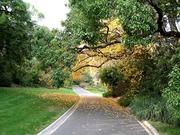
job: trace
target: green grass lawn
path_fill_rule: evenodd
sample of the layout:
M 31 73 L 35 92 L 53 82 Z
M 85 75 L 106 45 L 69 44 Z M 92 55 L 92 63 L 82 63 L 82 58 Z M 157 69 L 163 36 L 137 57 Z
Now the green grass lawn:
M 160 135 L 180 135 L 180 128 L 169 125 L 164 123 L 151 121 L 149 122 L 156 128 Z
M 103 88 L 96 86 L 98 87 L 91 87 L 89 86 L 85 88 L 87 90 L 93 93 L 102 95 L 105 91 Z
M 0 134 L 3 135 L 16 135 L 35 134 L 52 122 L 70 108 L 74 103 L 78 101 L 78 96 L 75 95 L 71 89 L 56 89 L 34 88 L 0 88 Z

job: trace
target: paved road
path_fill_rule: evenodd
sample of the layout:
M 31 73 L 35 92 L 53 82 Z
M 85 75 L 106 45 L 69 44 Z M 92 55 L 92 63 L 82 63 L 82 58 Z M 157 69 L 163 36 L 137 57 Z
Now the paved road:
M 89 92 L 88 92 L 81 88 L 76 86 L 72 89 L 81 96 L 81 99 L 78 107 L 74 113 L 67 119 L 65 123 L 56 130 L 53 134 L 54 135 L 148 135 L 146 132 L 140 125 L 133 117 L 128 115 L 114 102 L 112 100 L 99 97 L 97 97 L 93 94 Z

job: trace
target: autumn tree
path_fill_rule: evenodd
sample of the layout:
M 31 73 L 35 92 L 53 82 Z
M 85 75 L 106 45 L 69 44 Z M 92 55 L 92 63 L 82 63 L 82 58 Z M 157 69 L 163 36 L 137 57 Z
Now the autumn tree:
M 172 37 L 177 41 L 179 37 L 179 1 L 177 0 L 171 1 L 173 0 L 115 0 L 111 1 L 107 0 L 82 0 L 78 1 L 74 0 L 69 1 L 70 12 L 68 15 L 67 20 L 62 24 L 65 26 L 63 42 L 80 54 L 87 54 L 86 52 L 90 51 L 101 53 L 99 50 L 106 47 L 113 46 L 120 43 L 128 45 L 148 44 L 152 42 L 156 43 L 159 42 L 157 38 L 158 36 L 163 37 Z M 108 61 L 113 59 L 111 55 L 102 54 L 107 58 L 100 64 L 93 67 L 99 67 Z M 118 25 L 112 29 L 109 26 L 109 21 L 116 20 Z M 87 66 L 91 66 L 89 63 Z

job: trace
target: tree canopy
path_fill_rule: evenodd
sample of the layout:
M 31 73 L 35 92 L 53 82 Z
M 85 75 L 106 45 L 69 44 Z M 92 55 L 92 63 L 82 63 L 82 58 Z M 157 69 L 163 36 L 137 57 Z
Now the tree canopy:
M 0 83 L 5 84 L 4 80 L 5 81 L 10 83 L 13 77 L 14 77 L 15 80 L 15 76 L 12 75 L 16 72 L 16 68 L 23 62 L 24 58 L 29 52 L 29 50 L 30 44 L 29 44 L 32 26 L 31 16 L 29 12 L 28 13 L 28 8 L 26 4 L 20 0 L 1 0 L 0 3 L 0 70 L 0 79 L 1 77 Z
M 179 27 L 177 23 L 179 16 L 179 4 L 180 4 L 178 0 L 117 0 L 110 1 L 106 0 L 82 0 L 78 1 L 74 0 L 70 0 L 69 6 L 71 10 L 66 21 L 63 23 L 65 27 L 67 35 L 73 40 L 72 44 L 78 45 L 83 43 L 86 44 L 83 48 L 87 49 L 90 47 L 95 49 L 100 47 L 105 47 L 114 44 L 118 42 L 123 42 L 129 44 L 147 43 L 147 41 L 150 41 L 155 33 L 159 33 L 163 36 L 174 37 L 179 37 L 179 30 L 178 32 Z M 123 27 L 123 32 L 116 29 L 110 32 L 106 22 L 110 19 L 117 19 L 118 18 L 120 23 Z M 111 41 L 107 39 L 111 32 L 117 33 L 116 34 Z M 170 25 L 170 31 L 165 29 Z M 106 31 L 103 30 L 106 29 Z

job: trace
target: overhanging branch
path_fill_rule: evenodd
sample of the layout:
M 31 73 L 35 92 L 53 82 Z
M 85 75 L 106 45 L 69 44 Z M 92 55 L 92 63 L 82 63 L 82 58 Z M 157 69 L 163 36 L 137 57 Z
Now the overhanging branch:
M 154 10 L 155 10 L 158 15 L 157 23 L 158 27 L 157 31 L 155 32 L 159 32 L 162 36 L 169 37 L 178 37 L 179 39 L 180 35 L 180 32 L 176 31 L 172 31 L 166 32 L 163 28 L 163 13 L 162 9 L 158 7 L 159 6 L 152 1 L 154 0 L 147 0 L 147 3 L 151 6 L 152 6 Z
M 107 47 L 110 46 L 114 45 L 118 43 L 122 43 L 120 41 L 116 40 L 117 41 L 107 42 L 107 43 L 95 46 L 91 46 L 85 45 L 82 47 L 77 47 L 77 52 L 79 53 L 86 49 L 91 50 L 102 49 Z
M 109 59 L 106 59 L 106 60 L 102 62 L 102 63 L 98 65 L 94 65 L 88 64 L 82 66 L 72 71 L 75 72 L 76 72 L 80 70 L 81 69 L 85 68 L 86 67 L 90 67 L 99 68 L 103 66 L 103 65 L 109 61 Z

